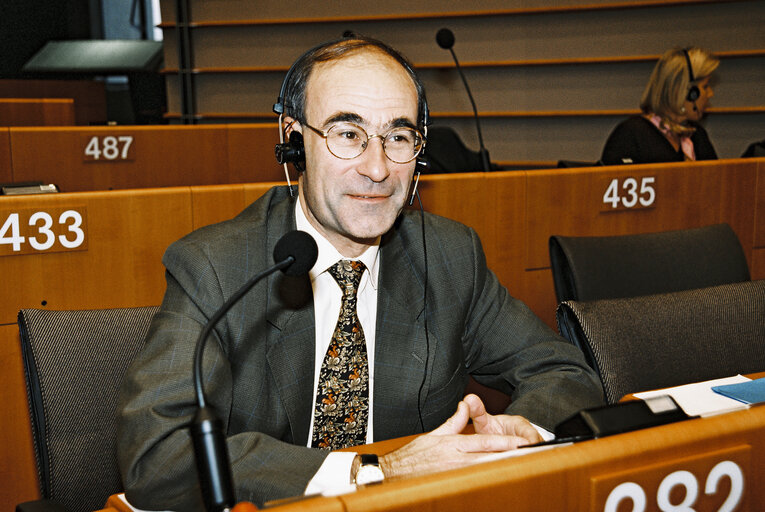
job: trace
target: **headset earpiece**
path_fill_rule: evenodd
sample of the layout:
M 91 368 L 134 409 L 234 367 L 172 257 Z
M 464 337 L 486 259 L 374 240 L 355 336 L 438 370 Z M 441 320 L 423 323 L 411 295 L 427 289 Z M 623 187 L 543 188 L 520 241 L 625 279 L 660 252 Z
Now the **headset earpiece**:
M 691 102 L 695 102 L 700 96 L 700 91 L 698 87 L 699 86 L 694 85 L 689 88 L 689 89 L 687 97 L 687 100 Z
M 690 86 L 686 98 L 687 101 L 691 102 L 695 102 L 700 96 L 700 90 L 697 85 L 692 83 L 695 82 L 695 78 L 688 50 L 688 48 L 683 48 L 682 51 L 686 61 L 689 76 L 689 80 Z
M 293 130 L 289 137 L 289 142 L 278 144 L 275 147 L 275 155 L 279 164 L 293 163 L 301 163 L 305 161 L 305 152 L 302 134 L 294 130 Z

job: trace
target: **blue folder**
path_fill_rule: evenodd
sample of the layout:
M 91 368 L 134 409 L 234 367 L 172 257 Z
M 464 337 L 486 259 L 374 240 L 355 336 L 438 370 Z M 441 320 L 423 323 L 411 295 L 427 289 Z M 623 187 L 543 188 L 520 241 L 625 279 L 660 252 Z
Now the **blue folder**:
M 717 386 L 713 386 L 711 389 L 717 393 L 747 404 L 753 404 L 765 402 L 765 377 L 747 382 Z

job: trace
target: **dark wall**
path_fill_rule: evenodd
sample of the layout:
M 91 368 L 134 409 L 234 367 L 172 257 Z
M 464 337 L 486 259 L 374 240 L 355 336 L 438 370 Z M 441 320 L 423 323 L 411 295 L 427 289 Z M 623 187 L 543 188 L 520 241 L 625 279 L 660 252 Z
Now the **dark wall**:
M 48 40 L 87 39 L 91 38 L 90 0 L 5 0 L 0 5 L 0 78 L 19 78 L 22 67 Z

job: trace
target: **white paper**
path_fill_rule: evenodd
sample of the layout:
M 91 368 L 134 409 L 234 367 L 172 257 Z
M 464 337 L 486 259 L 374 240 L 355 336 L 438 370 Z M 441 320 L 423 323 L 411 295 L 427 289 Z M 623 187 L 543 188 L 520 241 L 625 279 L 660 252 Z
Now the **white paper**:
M 634 393 L 635 397 L 642 399 L 663 395 L 670 395 L 689 416 L 711 416 L 737 410 L 748 409 L 748 405 L 714 392 L 711 388 L 714 386 L 744 382 L 752 380 L 741 375 L 690 384 L 659 390 L 638 393 Z

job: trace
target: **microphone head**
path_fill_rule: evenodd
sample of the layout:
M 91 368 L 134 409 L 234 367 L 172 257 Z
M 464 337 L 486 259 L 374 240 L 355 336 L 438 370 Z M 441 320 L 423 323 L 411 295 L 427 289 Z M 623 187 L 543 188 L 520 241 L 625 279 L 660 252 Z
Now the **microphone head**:
M 447 28 L 442 28 L 437 32 L 436 36 L 436 40 L 439 46 L 444 49 L 450 49 L 454 45 L 455 39 L 453 32 Z
M 306 274 L 314 265 L 318 256 L 318 248 L 316 242 L 307 232 L 295 230 L 287 233 L 278 241 L 274 249 L 273 256 L 276 263 L 280 262 L 290 257 L 294 257 L 294 262 L 282 270 L 286 275 L 293 276 L 298 276 Z

